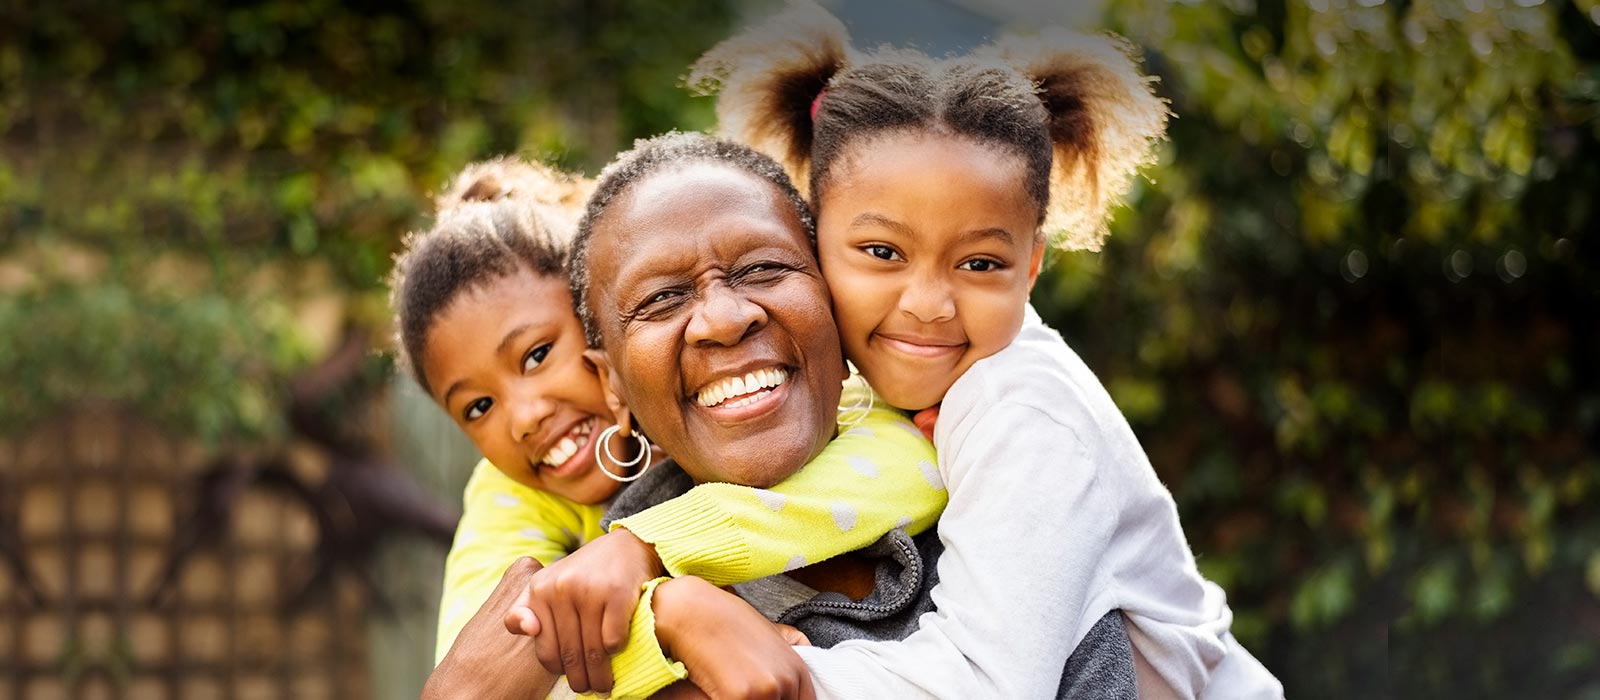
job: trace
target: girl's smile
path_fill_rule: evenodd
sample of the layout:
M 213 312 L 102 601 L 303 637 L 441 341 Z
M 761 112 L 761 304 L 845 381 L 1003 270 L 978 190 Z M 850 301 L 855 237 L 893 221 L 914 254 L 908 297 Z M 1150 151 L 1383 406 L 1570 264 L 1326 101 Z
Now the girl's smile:
M 580 324 L 572 310 L 566 279 L 519 270 L 463 292 L 439 313 L 428 332 L 422 366 L 438 401 L 490 462 L 516 482 L 586 504 L 605 502 L 619 486 L 596 467 L 593 441 L 610 423 L 597 373 L 582 356 L 586 348 Z
M 1020 329 L 1028 295 L 1042 259 L 1043 241 L 1037 234 L 1039 207 L 1027 194 L 1023 160 L 1001 147 L 964 137 L 900 132 L 857 143 L 832 174 L 819 208 L 818 243 L 820 262 L 834 300 L 836 317 L 847 356 L 890 405 L 916 411 L 936 404 L 971 364 L 1006 347 Z

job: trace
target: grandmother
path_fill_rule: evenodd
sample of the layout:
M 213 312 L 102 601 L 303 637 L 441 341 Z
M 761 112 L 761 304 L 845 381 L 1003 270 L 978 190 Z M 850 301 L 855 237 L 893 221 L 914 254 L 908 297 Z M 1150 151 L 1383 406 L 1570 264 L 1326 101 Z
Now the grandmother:
M 808 208 L 777 163 L 743 146 L 696 134 L 672 134 L 641 142 L 603 172 L 572 249 L 572 294 L 589 343 L 604 350 L 592 355 L 622 426 L 636 426 L 676 459 L 653 468 L 613 503 L 610 518 L 624 517 L 681 494 L 699 482 L 720 481 L 766 488 L 796 472 L 833 438 L 845 369 L 829 297 L 815 257 L 814 225 Z M 810 674 L 779 632 L 761 616 L 795 626 L 820 648 L 848 639 L 900 640 L 915 630 L 918 616 L 931 610 L 939 541 L 932 531 L 914 539 L 896 530 L 863 551 L 736 588 L 749 604 L 690 576 L 662 583 L 653 600 L 659 639 L 696 681 L 717 697 L 812 697 Z M 523 696 L 549 682 L 524 641 L 516 641 L 497 622 L 538 564 L 524 560 L 513 566 L 447 658 L 430 680 L 430 691 L 470 688 L 474 697 Z M 1131 646 L 1115 610 L 1094 627 L 1062 669 L 1039 669 L 1061 679 L 1059 697 L 1135 697 Z M 723 378 L 776 367 L 789 379 L 758 402 L 733 408 L 702 406 L 695 398 L 700 389 Z M 670 692 L 693 698 L 699 691 L 679 683 Z

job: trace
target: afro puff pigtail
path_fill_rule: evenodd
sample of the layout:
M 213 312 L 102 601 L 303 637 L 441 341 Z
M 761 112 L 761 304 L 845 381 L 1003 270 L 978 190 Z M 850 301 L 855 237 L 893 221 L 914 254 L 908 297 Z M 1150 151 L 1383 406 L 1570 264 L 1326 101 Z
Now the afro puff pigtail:
M 787 9 L 763 23 L 740 32 L 708 51 L 693 65 L 685 83 L 700 94 L 718 94 L 716 109 L 719 135 L 749 145 L 783 164 L 796 186 L 804 190 L 810 164 L 813 137 L 812 118 L 815 106 L 831 78 L 851 61 L 853 53 L 844 24 L 810 0 L 790 3 Z
M 452 179 L 443 192 L 435 198 L 436 213 L 442 213 L 472 203 L 513 199 L 532 203 L 556 210 L 568 226 L 574 225 L 593 186 L 593 180 L 562 172 L 541 163 L 527 161 L 513 156 L 501 156 L 467 165 Z
M 1049 119 L 1049 132 L 1054 151 L 1050 185 L 1050 201 L 1043 227 L 1053 245 L 1069 250 L 1099 250 L 1109 232 L 1108 224 L 1111 208 L 1126 194 L 1138 169 L 1156 162 L 1156 144 L 1164 138 L 1169 111 L 1166 101 L 1153 94 L 1154 79 L 1139 72 L 1136 47 L 1119 37 L 1079 34 L 1053 29 L 1034 36 L 1004 37 L 987 49 L 1034 82 Z

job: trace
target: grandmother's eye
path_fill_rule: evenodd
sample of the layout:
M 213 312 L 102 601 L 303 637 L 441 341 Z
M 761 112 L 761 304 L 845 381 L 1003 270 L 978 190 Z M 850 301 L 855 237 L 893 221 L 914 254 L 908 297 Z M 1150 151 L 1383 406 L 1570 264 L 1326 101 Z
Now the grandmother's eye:
M 469 404 L 463 414 L 464 419 L 468 421 L 472 421 L 482 417 L 489 409 L 493 404 L 493 400 L 487 397 L 483 397 Z
M 538 367 L 547 357 L 551 349 L 551 343 L 547 343 L 533 349 L 525 355 L 523 365 L 523 372 L 530 371 Z

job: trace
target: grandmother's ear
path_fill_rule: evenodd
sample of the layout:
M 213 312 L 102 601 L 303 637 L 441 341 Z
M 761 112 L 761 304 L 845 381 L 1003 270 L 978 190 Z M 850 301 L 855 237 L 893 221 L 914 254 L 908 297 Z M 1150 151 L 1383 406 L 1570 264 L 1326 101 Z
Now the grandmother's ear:
M 602 349 L 591 349 L 584 350 L 583 356 L 585 361 L 596 370 L 606 404 L 616 425 L 620 427 L 620 432 L 624 437 L 632 434 L 631 412 L 626 405 L 619 390 L 620 380 L 612 370 L 607 353 Z

